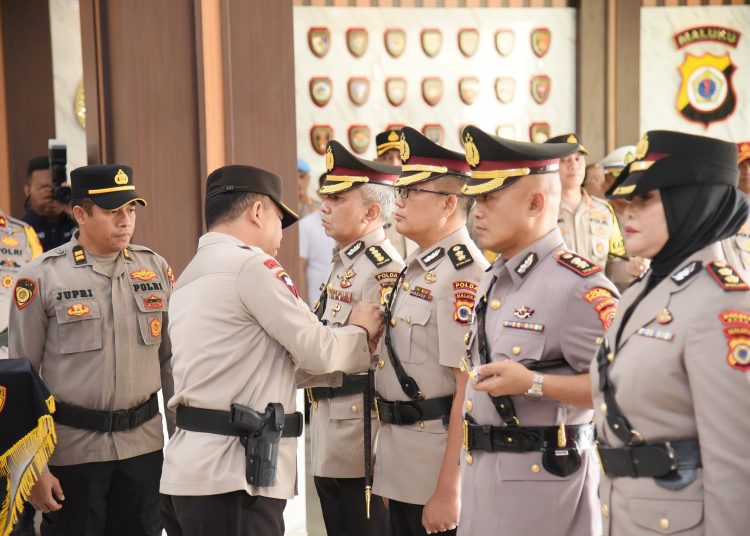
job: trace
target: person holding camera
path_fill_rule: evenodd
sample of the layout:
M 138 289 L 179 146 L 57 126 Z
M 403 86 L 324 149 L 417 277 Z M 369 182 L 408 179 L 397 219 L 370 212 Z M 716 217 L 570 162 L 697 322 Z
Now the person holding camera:
M 48 251 L 68 242 L 76 231 L 77 225 L 68 203 L 55 198 L 55 186 L 50 168 L 50 157 L 42 156 L 31 159 L 28 164 L 24 192 L 26 199 L 25 205 L 26 211 L 22 217 L 23 221 L 31 226 L 35 230 L 44 251 Z M 58 191 L 62 190 L 58 196 L 67 194 L 69 199 L 69 188 L 58 186 Z M 62 163 L 62 174 L 60 184 L 65 183 L 65 169 Z

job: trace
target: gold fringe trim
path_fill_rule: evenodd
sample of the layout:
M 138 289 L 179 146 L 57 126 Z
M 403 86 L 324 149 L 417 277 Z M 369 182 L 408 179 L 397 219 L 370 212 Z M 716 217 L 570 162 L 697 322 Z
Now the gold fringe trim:
M 24 504 L 28 499 L 32 489 L 38 480 L 39 475 L 47 464 L 54 450 L 57 440 L 52 415 L 43 415 L 38 420 L 38 425 L 0 457 L 0 476 L 6 477 L 7 483 L 6 496 L 0 509 L 0 536 L 8 536 L 18 519 Z M 33 455 L 31 461 L 25 470 L 19 484 L 19 488 L 15 498 L 10 498 L 10 466 L 9 461 L 18 464 Z M 54 400 L 51 396 L 47 401 L 48 406 L 54 408 Z

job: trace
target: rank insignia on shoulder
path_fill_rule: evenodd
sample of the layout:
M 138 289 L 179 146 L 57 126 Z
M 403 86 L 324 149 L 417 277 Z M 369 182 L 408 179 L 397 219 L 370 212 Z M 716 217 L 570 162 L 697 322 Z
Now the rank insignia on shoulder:
M 132 256 L 130 251 L 129 248 L 125 248 L 122 252 L 123 256 L 126 261 L 130 261 L 132 260 Z
M 678 270 L 676 273 L 671 276 L 671 278 L 676 284 L 681 285 L 687 281 L 693 276 L 698 273 L 702 265 L 701 261 L 694 261 Z
M 709 272 L 716 282 L 726 291 L 746 291 L 750 289 L 748 285 L 730 265 L 726 261 L 720 260 L 716 260 L 709 263 L 706 267 Z
M 360 253 L 364 245 L 363 241 L 359 240 L 348 249 L 346 250 L 345 254 L 349 259 L 353 258 Z
M 559 251 L 556 257 L 558 263 L 583 277 L 587 277 L 603 270 L 603 268 L 589 261 L 580 255 L 566 251 Z
M 172 269 L 168 264 L 167 269 L 167 276 L 173 288 L 176 284 L 176 282 L 173 270 Z
M 143 268 L 130 274 L 130 278 L 142 281 L 149 281 L 155 278 L 156 276 L 155 272 Z
M 525 258 L 515 269 L 516 273 L 522 277 L 524 277 L 529 271 L 538 261 L 538 257 L 536 253 L 530 252 Z
M 14 293 L 14 300 L 16 305 L 19 310 L 23 309 L 31 303 L 36 295 L 37 289 L 38 287 L 36 282 L 30 279 L 22 278 L 17 281 Z
M 431 264 L 442 257 L 445 253 L 445 251 L 442 247 L 438 247 L 425 255 L 425 256 L 421 257 L 421 261 L 426 265 L 430 265 Z
M 448 253 L 448 255 L 455 269 L 460 269 L 473 263 L 475 261 L 464 244 L 458 244 L 451 247 Z
M 75 265 L 78 266 L 86 263 L 87 260 L 84 249 L 80 245 L 74 247 L 72 251 L 74 259 Z
M 378 268 L 387 264 L 392 260 L 383 249 L 379 246 L 373 245 L 368 248 L 366 253 L 367 258 Z
M 733 368 L 745 372 L 750 370 L 750 313 L 743 311 L 723 311 L 719 316 L 721 321 L 724 326 L 723 330 L 728 346 L 727 362 Z

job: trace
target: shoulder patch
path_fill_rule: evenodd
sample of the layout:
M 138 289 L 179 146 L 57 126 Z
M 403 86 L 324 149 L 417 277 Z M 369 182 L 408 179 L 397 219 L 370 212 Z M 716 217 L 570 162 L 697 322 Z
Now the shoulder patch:
M 430 265 L 431 264 L 445 255 L 445 251 L 442 247 L 438 247 L 428 253 L 421 258 L 422 262 L 426 265 Z
M 460 269 L 473 263 L 474 263 L 474 259 L 464 244 L 458 244 L 451 247 L 448 253 L 448 255 L 455 269 Z
M 715 260 L 706 265 L 706 268 L 716 282 L 726 291 L 746 291 L 750 289 L 748 285 L 740 276 L 726 261 L 720 260 Z
M 287 288 L 296 298 L 299 298 L 299 294 L 291 278 L 286 271 L 282 269 L 277 272 L 276 276 Z
M 363 241 L 359 240 L 349 248 L 346 250 L 345 254 L 349 259 L 353 258 L 361 252 L 364 245 Z
M 699 272 L 702 265 L 702 261 L 694 261 L 681 268 L 675 273 L 670 277 L 676 284 L 681 285 L 683 284 Z M 638 279 L 639 280 L 643 278 L 645 273 L 649 271 L 645 271 Z
M 176 280 L 172 269 L 170 265 L 168 265 L 166 274 L 173 288 L 176 284 Z
M 267 268 L 272 269 L 276 268 L 280 268 L 282 266 L 275 260 L 276 259 L 270 258 L 263 263 Z
M 388 256 L 386 252 L 380 246 L 374 245 L 368 248 L 366 252 L 367 258 L 378 268 L 390 263 L 392 259 Z
M 720 313 L 719 318 L 724 327 L 723 332 L 728 346 L 727 361 L 731 367 L 744 372 L 750 370 L 750 313 L 743 311 L 724 311 Z
M 556 256 L 556 259 L 558 263 L 583 277 L 587 277 L 603 270 L 603 268 L 589 261 L 583 257 L 575 253 L 566 251 L 559 251 Z
M 38 287 L 37 283 L 33 280 L 26 278 L 21 278 L 16 282 L 16 286 L 14 292 L 14 300 L 17 307 L 20 310 L 24 308 L 30 304 L 36 296 Z
M 82 246 L 78 245 L 72 249 L 72 251 L 76 267 L 77 266 L 82 265 L 86 263 L 87 261 L 86 257 L 85 252 Z
M 388 271 L 384 272 L 376 273 L 375 278 L 377 281 L 381 281 L 385 280 L 390 279 L 396 280 L 399 276 L 399 272 L 395 272 Z
M 606 288 L 600 287 L 595 287 L 584 293 L 583 297 L 588 303 L 592 303 L 602 298 L 612 298 L 613 296 L 612 292 Z

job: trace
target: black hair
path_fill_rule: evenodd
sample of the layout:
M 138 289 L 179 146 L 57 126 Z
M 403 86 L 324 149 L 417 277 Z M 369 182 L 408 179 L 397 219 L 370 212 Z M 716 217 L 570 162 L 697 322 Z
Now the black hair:
M 251 204 L 259 200 L 266 206 L 268 201 L 267 196 L 253 192 L 236 192 L 232 193 L 223 193 L 206 199 L 205 208 L 205 217 L 207 230 L 218 224 L 232 221 L 238 218 L 247 208 Z
M 49 157 L 45 156 L 40 156 L 31 159 L 28 163 L 27 168 L 27 172 L 26 176 L 29 180 L 34 171 L 41 170 L 46 170 L 50 169 Z

